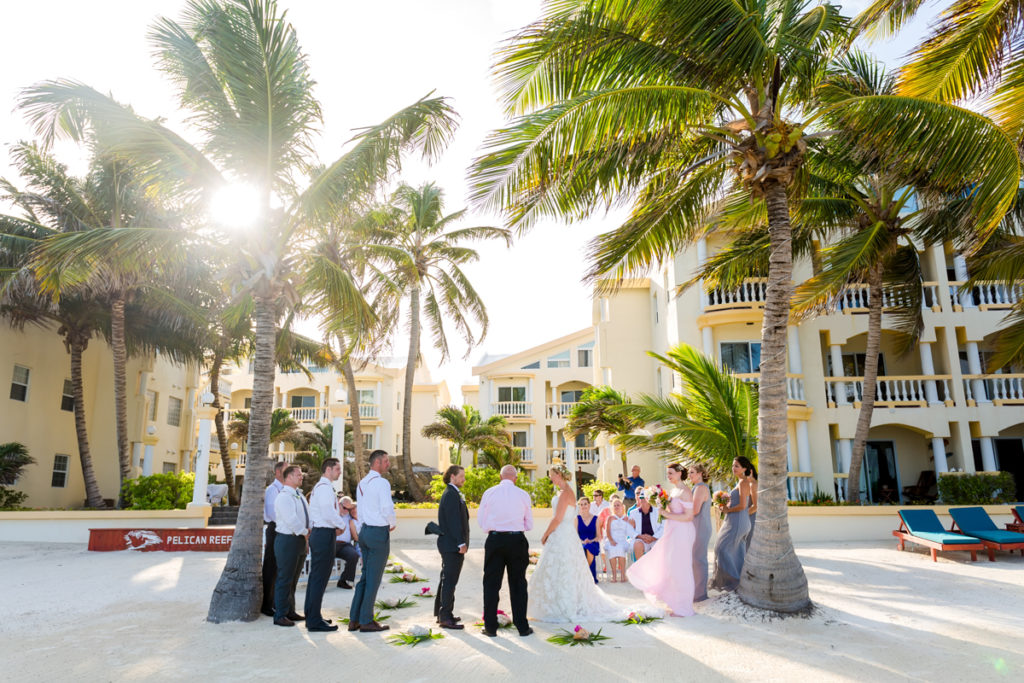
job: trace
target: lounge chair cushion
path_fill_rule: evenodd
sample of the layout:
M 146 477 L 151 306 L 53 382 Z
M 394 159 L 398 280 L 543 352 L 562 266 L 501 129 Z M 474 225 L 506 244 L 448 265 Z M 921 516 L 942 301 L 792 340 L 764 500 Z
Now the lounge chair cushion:
M 999 529 L 987 513 L 982 507 L 965 507 L 963 508 L 951 508 L 949 511 L 950 515 L 958 527 L 966 533 L 973 533 L 976 531 L 995 531 Z
M 980 544 L 980 541 L 976 538 L 970 536 L 945 531 L 947 532 L 911 532 L 912 536 L 944 545 Z
M 973 536 L 983 540 L 1001 544 L 1007 544 L 1024 543 L 1024 534 L 1002 530 L 970 530 L 969 533 Z
M 933 510 L 899 510 L 898 512 L 910 532 L 915 535 L 920 535 L 921 532 L 940 533 L 948 533 Z

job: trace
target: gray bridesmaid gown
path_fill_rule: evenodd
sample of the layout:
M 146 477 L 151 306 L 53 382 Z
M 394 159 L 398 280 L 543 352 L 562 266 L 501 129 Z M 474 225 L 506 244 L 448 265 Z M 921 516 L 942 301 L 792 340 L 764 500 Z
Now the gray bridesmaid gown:
M 715 573 L 710 587 L 728 591 L 735 590 L 739 583 L 746 552 L 746 536 L 750 529 L 749 511 L 745 508 L 727 514 L 715 544 Z M 736 507 L 741 503 L 738 484 L 730 493 L 729 507 Z
M 746 536 L 745 543 L 746 549 L 749 550 L 756 521 L 756 512 L 749 515 L 750 528 Z M 748 511 L 753 504 L 753 496 L 748 496 Z
M 709 573 L 708 558 L 708 547 L 712 532 L 710 491 L 706 484 L 701 483 L 694 487 L 694 493 L 700 485 L 709 490 L 709 499 L 704 502 L 694 521 L 696 531 L 693 549 L 694 603 L 708 599 L 707 593 Z

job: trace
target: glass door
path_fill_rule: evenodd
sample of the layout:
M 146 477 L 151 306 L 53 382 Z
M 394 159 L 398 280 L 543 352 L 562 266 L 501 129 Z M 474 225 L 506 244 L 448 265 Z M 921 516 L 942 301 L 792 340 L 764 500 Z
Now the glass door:
M 869 502 L 899 504 L 901 488 L 894 445 L 892 441 L 868 441 L 866 445 L 864 461 L 861 473 L 861 487 Z

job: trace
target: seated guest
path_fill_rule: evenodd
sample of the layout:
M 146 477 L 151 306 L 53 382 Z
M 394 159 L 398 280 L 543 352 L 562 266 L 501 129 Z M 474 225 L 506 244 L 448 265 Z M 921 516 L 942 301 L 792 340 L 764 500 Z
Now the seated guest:
M 357 546 L 358 538 L 358 532 L 354 518 L 355 508 L 355 503 L 349 496 L 343 496 L 339 501 L 342 516 L 347 520 L 346 528 L 339 531 L 336 540 L 336 548 L 335 557 L 344 560 L 344 568 L 337 585 L 340 589 L 352 589 L 357 566 L 359 559 L 359 554 Z
M 631 520 L 627 517 L 622 500 L 617 495 L 612 497 L 612 512 L 606 517 L 604 539 L 604 548 L 611 566 L 611 582 L 625 581 L 626 561 L 629 548 L 628 537 L 635 533 Z
M 601 543 L 604 539 L 605 523 L 612 511 L 610 503 L 604 500 L 604 493 L 601 489 L 596 488 L 593 493 L 594 499 L 590 510 L 598 517 L 598 539 Z M 602 571 L 606 574 L 608 573 L 608 560 L 602 543 L 601 548 Z
M 643 488 L 636 488 L 637 506 L 629 513 L 629 517 L 633 524 L 635 531 L 633 548 L 637 561 L 649 550 L 661 536 L 663 531 L 663 524 L 660 519 L 660 513 L 652 507 L 647 499 Z

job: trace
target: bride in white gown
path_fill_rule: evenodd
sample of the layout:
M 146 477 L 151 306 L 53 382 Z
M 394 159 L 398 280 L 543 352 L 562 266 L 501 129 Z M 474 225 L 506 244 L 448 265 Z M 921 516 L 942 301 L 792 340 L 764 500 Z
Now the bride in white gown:
M 542 539 L 544 547 L 540 560 L 529 584 L 529 616 L 539 621 L 552 622 L 611 621 L 625 618 L 630 610 L 618 604 L 596 586 L 589 569 L 577 530 L 577 515 L 574 495 L 567 482 L 568 472 L 562 465 L 555 465 L 549 473 L 558 493 L 553 500 L 554 516 Z

